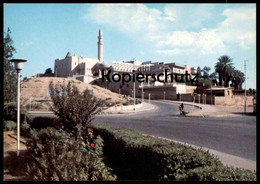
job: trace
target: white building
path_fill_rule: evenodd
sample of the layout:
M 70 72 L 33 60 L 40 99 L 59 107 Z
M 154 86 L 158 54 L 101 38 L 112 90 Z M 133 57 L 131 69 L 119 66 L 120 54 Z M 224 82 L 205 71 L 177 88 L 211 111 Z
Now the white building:
M 103 63 L 103 44 L 102 35 L 102 31 L 100 28 L 99 32 L 98 41 L 98 57 L 96 58 L 85 58 L 81 56 L 71 55 L 69 51 L 64 59 L 57 59 L 55 60 L 54 69 L 55 77 L 71 77 L 86 83 L 89 83 L 94 80 L 93 74 L 92 73 L 92 69 L 96 64 L 100 64 Z

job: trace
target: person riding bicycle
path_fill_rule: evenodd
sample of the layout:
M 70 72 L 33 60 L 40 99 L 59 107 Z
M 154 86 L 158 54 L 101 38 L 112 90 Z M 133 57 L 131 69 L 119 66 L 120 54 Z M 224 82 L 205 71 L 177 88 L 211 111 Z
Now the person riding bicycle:
M 182 102 L 180 106 L 179 105 L 180 115 L 185 115 L 184 106 Z

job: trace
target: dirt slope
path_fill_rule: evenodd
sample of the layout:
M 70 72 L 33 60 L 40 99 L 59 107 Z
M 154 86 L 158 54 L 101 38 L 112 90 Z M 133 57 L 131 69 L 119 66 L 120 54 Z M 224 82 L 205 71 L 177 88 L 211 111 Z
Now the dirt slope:
M 89 90 L 93 90 L 93 94 L 98 98 L 105 100 L 110 103 L 125 103 L 127 102 L 127 98 L 126 98 L 122 95 L 112 92 L 109 90 L 93 85 L 84 83 L 80 81 L 73 79 L 53 77 L 36 77 L 38 78 L 34 78 L 27 81 L 22 82 L 21 87 L 21 103 L 26 109 L 30 109 L 30 98 L 31 100 L 31 109 L 34 110 L 49 110 L 49 108 L 51 104 L 50 97 L 48 96 L 48 92 L 49 84 L 51 81 L 55 84 L 63 84 L 67 85 L 69 81 L 74 85 L 81 91 L 83 91 L 88 88 Z

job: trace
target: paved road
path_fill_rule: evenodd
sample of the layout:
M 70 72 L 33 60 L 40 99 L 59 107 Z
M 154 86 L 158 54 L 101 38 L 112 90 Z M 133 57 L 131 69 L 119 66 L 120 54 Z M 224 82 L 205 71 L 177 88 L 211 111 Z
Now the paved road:
M 215 117 L 217 118 L 209 117 L 204 118 L 188 117 L 181 117 L 177 115 L 179 111 L 178 108 L 179 105 L 171 103 L 167 103 L 158 101 L 152 101 L 150 102 L 158 107 L 156 109 L 151 111 L 127 114 L 109 115 L 99 115 L 92 121 L 108 124 L 114 126 L 119 126 L 133 129 L 141 133 L 175 140 L 219 151 L 254 161 L 256 161 L 256 116 L 224 117 Z M 187 106 L 188 111 L 197 110 Z

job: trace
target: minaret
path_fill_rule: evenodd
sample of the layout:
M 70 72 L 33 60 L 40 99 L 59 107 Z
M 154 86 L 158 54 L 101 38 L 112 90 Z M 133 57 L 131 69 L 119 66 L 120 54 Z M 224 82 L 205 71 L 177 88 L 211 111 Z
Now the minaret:
M 103 60 L 103 42 L 102 35 L 102 31 L 103 30 L 99 29 L 99 33 L 98 40 L 97 45 L 98 43 L 98 58 L 99 62 L 101 62 L 102 64 Z

